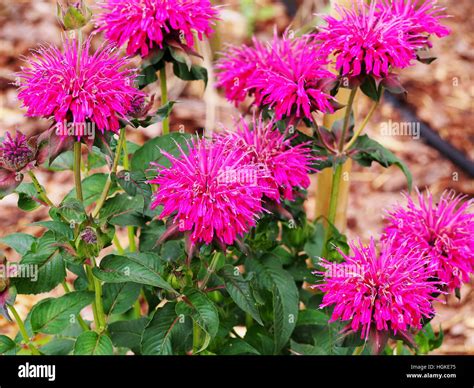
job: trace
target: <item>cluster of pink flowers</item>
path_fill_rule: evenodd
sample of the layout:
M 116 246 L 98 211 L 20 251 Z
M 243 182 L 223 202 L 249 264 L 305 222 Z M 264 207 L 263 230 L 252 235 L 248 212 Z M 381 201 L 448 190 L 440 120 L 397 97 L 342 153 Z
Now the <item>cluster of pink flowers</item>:
M 342 254 L 345 262 L 337 264 L 322 260 L 321 265 L 327 271 L 319 273 L 324 275 L 324 283 L 314 286 L 325 293 L 321 307 L 335 305 L 331 320 L 350 321 L 349 328 L 367 339 L 371 330 L 407 334 L 408 328 L 421 329 L 421 317 L 431 318 L 435 313 L 431 303 L 438 294 L 451 292 L 469 280 L 470 274 L 474 273 L 474 243 L 472 238 L 474 231 L 474 213 L 468 212 L 473 202 L 449 192 L 443 193 L 438 203 L 434 204 L 430 192 L 425 196 L 418 192 L 418 205 L 407 195 L 407 207 L 398 206 L 388 213 L 388 224 L 381 239 L 380 253 L 377 253 L 373 239 L 368 246 L 351 244 L 353 255 Z
M 335 83 L 335 76 L 327 70 L 328 58 L 322 54 L 317 45 L 315 45 L 311 36 L 292 38 L 287 34 L 280 38 L 275 34 L 273 40 L 267 45 L 254 39 L 254 47 L 245 46 L 239 47 L 231 46 L 217 63 L 216 67 L 218 71 L 218 85 L 224 88 L 228 99 L 236 104 L 243 101 L 246 96 L 254 96 L 256 106 L 272 108 L 278 120 L 285 117 L 306 118 L 311 119 L 311 113 L 318 111 L 325 113 L 333 113 L 335 105 L 335 100 L 329 93 Z
M 398 68 L 402 69 L 408 67 L 417 56 L 417 51 L 430 45 L 428 40 L 429 34 L 435 34 L 440 37 L 448 35 L 450 30 L 440 24 L 442 9 L 435 7 L 435 0 L 428 0 L 419 7 L 416 0 L 385 0 L 381 2 L 374 1 L 369 4 L 361 0 L 356 0 L 351 9 L 337 7 L 339 18 L 328 16 L 322 16 L 327 23 L 316 36 L 321 43 L 322 49 L 336 56 L 336 67 L 342 75 L 350 78 L 362 75 L 370 75 L 380 79 L 387 76 L 391 69 Z
M 153 48 L 162 48 L 168 39 L 178 43 L 191 47 L 194 43 L 194 31 L 201 40 L 204 35 L 210 35 L 212 31 L 211 27 L 217 17 L 217 11 L 208 0 L 142 0 L 138 1 L 122 0 L 107 0 L 99 5 L 103 12 L 97 18 L 98 31 L 104 31 L 108 39 L 120 46 L 127 44 L 127 54 L 132 55 L 140 53 L 144 57 L 148 55 Z
M 310 166 L 314 159 L 311 148 L 306 144 L 292 146 L 289 139 L 273 127 L 273 123 L 265 124 L 262 119 L 254 120 L 252 129 L 242 120 L 238 125 L 238 131 L 217 135 L 211 140 L 202 139 L 194 141 L 188 145 L 188 155 L 182 148 L 180 157 L 175 157 L 163 152 L 171 162 L 170 168 L 158 166 L 158 176 L 149 182 L 158 185 L 152 205 L 153 209 L 159 206 L 164 206 L 159 218 L 173 217 L 173 227 L 182 232 L 191 231 L 190 239 L 193 243 L 200 242 L 211 243 L 215 237 L 218 242 L 230 245 L 255 225 L 255 221 L 264 210 L 264 202 L 269 199 L 280 203 L 282 199 L 294 200 L 294 190 L 306 188 L 310 183 L 308 174 L 315 170 Z
M 79 138 L 85 135 L 84 128 L 86 121 L 94 124 L 101 132 L 108 131 L 117 132 L 120 126 L 119 119 L 125 117 L 132 107 L 133 98 L 142 93 L 133 86 L 136 75 L 135 69 L 124 69 L 129 63 L 128 58 L 122 58 L 118 52 L 111 46 L 104 46 L 92 54 L 90 52 L 90 40 L 85 41 L 80 50 L 77 40 L 65 40 L 63 53 L 59 48 L 53 46 L 43 47 L 39 49 L 30 67 L 23 68 L 19 76 L 20 80 L 20 91 L 18 97 L 28 109 L 26 113 L 30 116 L 53 118 L 57 124 L 58 136 L 73 135 Z M 71 131 L 68 127 L 70 122 L 74 124 Z
M 399 206 L 388 213 L 388 225 L 385 231 L 385 238 L 394 239 L 395 243 L 399 244 L 403 241 L 409 241 L 415 245 L 422 255 L 434 263 L 436 271 L 435 275 L 450 292 L 460 287 L 463 282 L 469 282 L 470 274 L 474 273 L 474 214 L 470 212 L 474 201 L 465 201 L 465 197 L 446 191 L 441 197 L 438 203 L 434 203 L 432 195 L 428 192 L 426 196 L 418 192 L 418 203 L 416 203 L 406 194 L 407 207 Z
M 350 244 L 352 251 L 352 255 L 346 255 L 341 252 L 345 261 L 338 264 L 322 260 L 320 265 L 327 270 L 323 274 L 325 280 L 323 284 L 315 286 L 325 293 L 320 308 L 334 305 L 331 321 L 337 320 L 350 321 L 348 329 L 360 333 L 362 338 L 368 339 L 371 330 L 396 332 L 405 332 L 410 328 L 422 329 L 422 318 L 431 318 L 434 314 L 432 303 L 438 290 L 436 283 L 429 280 L 429 275 L 434 273 L 434 264 L 426 260 L 420 252 L 407 243 L 396 247 L 391 240 L 384 241 L 378 253 L 373 238 L 368 246 L 364 246 L 361 242 Z

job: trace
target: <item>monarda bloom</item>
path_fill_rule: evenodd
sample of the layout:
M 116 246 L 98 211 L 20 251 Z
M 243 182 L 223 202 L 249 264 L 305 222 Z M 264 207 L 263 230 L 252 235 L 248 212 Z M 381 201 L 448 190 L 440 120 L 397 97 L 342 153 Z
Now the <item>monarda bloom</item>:
M 312 119 L 311 113 L 319 111 L 324 113 L 333 112 L 336 106 L 335 100 L 329 93 L 335 84 L 333 74 L 327 70 L 327 56 L 320 52 L 310 35 L 291 39 L 287 33 L 281 38 L 275 35 L 274 39 L 266 46 L 254 39 L 254 47 L 230 47 L 217 63 L 218 75 L 218 86 L 224 87 L 227 98 L 236 103 L 243 101 L 246 95 L 254 96 L 256 105 L 262 108 L 267 107 L 274 110 L 276 119 L 287 117 L 299 119 L 304 118 Z
M 428 263 L 419 252 L 406 245 L 396 247 L 390 240 L 383 243 L 378 253 L 372 238 L 367 247 L 360 242 L 350 244 L 353 254 L 349 255 L 342 254 L 345 260 L 341 263 L 334 263 L 323 260 L 319 263 L 325 268 L 323 283 L 313 287 L 320 289 L 324 294 L 321 307 L 334 306 L 331 322 L 336 320 L 349 321 L 346 329 L 355 332 L 360 332 L 361 338 L 367 340 L 382 336 L 395 335 L 407 336 L 409 328 L 422 329 L 422 317 L 431 318 L 434 314 L 432 304 L 437 288 L 435 283 L 428 280 L 433 270 L 433 265 Z
M 441 24 L 440 20 L 449 16 L 444 14 L 445 8 L 441 8 L 436 5 L 436 0 L 384 0 L 378 4 L 378 9 L 380 13 L 387 13 L 391 15 L 395 18 L 402 19 L 410 22 L 411 26 L 406 33 L 415 37 L 424 36 L 426 40 L 426 46 L 431 47 L 431 44 L 428 40 L 429 36 L 433 34 L 441 38 L 449 35 L 450 30 Z
M 418 192 L 418 199 L 417 203 L 406 194 L 407 202 L 406 207 L 398 206 L 389 212 L 387 218 L 389 223 L 385 230 L 385 238 L 393 239 L 396 244 L 402 244 L 406 242 L 417 244 L 420 251 L 436 268 L 436 277 L 451 291 L 461 286 L 462 282 L 469 282 L 470 274 L 474 273 L 474 214 L 470 212 L 473 201 L 465 201 L 465 197 L 459 195 L 455 196 L 453 192 L 444 192 L 438 203 L 434 203 L 432 195 L 428 192 L 426 196 Z
M 256 164 L 261 171 L 260 180 L 260 185 L 272 189 L 265 195 L 279 203 L 281 199 L 293 201 L 296 189 L 306 189 L 310 184 L 309 174 L 316 172 L 311 166 L 312 162 L 316 159 L 309 144 L 299 144 L 292 147 L 291 143 L 292 137 L 288 137 L 274 127 L 275 123 L 271 122 L 266 123 L 260 116 L 259 120 L 254 117 L 251 129 L 243 119 L 238 122 L 236 131 L 229 131 L 224 135 L 217 135 L 218 141 L 224 142 L 232 149 L 239 148 L 246 153 L 245 162 Z
M 412 21 L 393 16 L 392 9 L 378 10 L 376 0 L 367 5 L 364 1 L 359 0 L 353 4 L 351 9 L 336 7 L 340 18 L 335 18 L 331 16 L 321 16 L 327 23 L 315 37 L 321 42 L 322 49 L 336 56 L 336 67 L 342 76 L 350 78 L 366 75 L 382 78 L 386 77 L 392 68 L 407 68 L 416 57 L 416 50 L 424 47 L 426 39 L 423 35 L 417 33 L 413 28 Z
M 211 35 L 213 22 L 217 17 L 217 9 L 207 0 L 106 0 L 99 5 L 103 12 L 98 16 L 97 21 L 98 30 L 105 32 L 107 39 L 121 46 L 127 43 L 127 55 L 134 55 L 140 53 L 145 58 L 153 48 L 163 48 L 167 40 L 189 47 L 194 46 L 194 32 L 201 39 L 206 35 Z
M 223 88 L 227 99 L 237 105 L 245 100 L 248 95 L 253 95 L 254 91 L 249 88 L 249 79 L 253 76 L 259 67 L 265 68 L 266 59 L 270 54 L 268 47 L 261 42 L 254 38 L 252 47 L 246 45 L 236 46 L 228 46 L 225 51 L 216 63 L 217 87 Z
M 158 172 L 157 177 L 149 182 L 158 186 L 151 205 L 152 210 L 159 206 L 163 207 L 160 218 L 171 217 L 172 223 L 170 227 L 183 232 L 190 231 L 190 239 L 193 244 L 201 242 L 209 244 L 215 239 L 218 243 L 230 245 L 238 238 L 255 226 L 257 218 L 262 211 L 262 196 L 268 189 L 258 186 L 258 177 L 259 171 L 256 165 L 242 163 L 246 155 L 239 149 L 230 152 L 224 151 L 229 148 L 223 144 L 202 139 L 189 142 L 187 153 L 179 146 L 181 154 L 178 158 L 163 151 L 162 153 L 171 161 L 169 169 L 157 164 Z
M 19 98 L 27 108 L 27 115 L 32 116 L 53 118 L 57 125 L 56 131 L 59 136 L 73 135 L 79 138 L 84 136 L 93 137 L 96 128 L 102 132 L 107 131 L 117 132 L 120 126 L 119 119 L 124 118 L 131 109 L 133 98 L 141 92 L 134 88 L 133 84 L 136 76 L 135 70 L 123 68 L 130 63 L 127 59 L 121 58 L 119 53 L 111 46 L 104 46 L 92 54 L 90 52 L 90 40 L 85 41 L 80 51 L 76 40 L 64 40 L 64 52 L 54 46 L 40 48 L 28 68 L 23 68 L 19 76 L 21 80 Z

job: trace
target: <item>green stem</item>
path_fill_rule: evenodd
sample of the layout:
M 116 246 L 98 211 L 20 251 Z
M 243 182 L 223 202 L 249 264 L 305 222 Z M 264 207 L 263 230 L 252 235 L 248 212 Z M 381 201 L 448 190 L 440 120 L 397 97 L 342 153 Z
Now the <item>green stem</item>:
M 90 330 L 89 327 L 80 314 L 77 315 L 78 322 L 81 327 L 84 331 L 88 331 Z M 61 283 L 64 289 L 65 293 L 70 293 L 71 291 L 69 286 L 66 281 L 62 281 L 62 283 Z
M 131 252 L 135 252 L 137 248 L 136 249 L 135 232 L 135 228 L 132 226 L 127 226 L 127 229 L 129 241 L 129 251 Z M 124 154 L 123 159 L 123 165 L 125 170 L 130 171 L 130 164 L 128 155 L 127 142 L 125 141 L 123 145 L 123 150 Z
M 120 135 L 113 163 L 111 172 L 109 175 L 104 188 L 100 197 L 93 212 L 91 217 L 96 218 L 104 204 L 108 196 L 111 187 L 112 181 L 112 174 L 116 174 L 122 150 L 126 139 L 126 129 L 122 128 L 120 131 Z
M 73 167 L 75 184 L 76 192 L 76 196 L 78 200 L 82 202 L 83 200 L 82 184 L 81 177 L 81 145 L 80 141 L 76 141 L 74 144 L 74 162 Z
M 10 311 L 14 317 L 18 325 L 21 334 L 25 343 L 29 348 L 33 355 L 41 355 L 40 351 L 32 344 L 29 337 L 23 321 L 19 315 L 17 311 L 13 305 L 8 305 L 8 307 Z
M 30 170 L 28 173 L 39 196 L 47 205 L 51 207 L 55 207 L 55 206 L 49 198 L 37 179 L 34 173 Z
M 193 354 L 197 354 L 200 348 L 201 338 L 201 329 L 199 325 L 193 320 Z
M 89 290 L 94 292 L 95 294 L 95 285 L 94 278 L 92 272 L 92 270 L 90 266 L 86 264 L 85 267 L 86 274 L 88 281 Z M 97 309 L 95 302 L 93 302 L 92 307 L 94 319 L 96 329 L 97 331 L 100 325 Z
M 104 311 L 102 299 L 102 286 L 101 281 L 94 276 L 93 277 L 92 270 L 91 272 L 94 283 L 95 299 L 95 303 L 98 317 L 98 321 L 99 325 L 98 330 L 99 332 L 103 332 L 106 327 L 106 317 Z M 93 266 L 97 266 L 94 258 L 91 258 Z
M 398 340 L 396 346 L 396 355 L 402 355 L 403 351 L 403 342 L 404 341 Z
M 124 249 L 121 244 L 116 234 L 115 234 L 113 238 L 113 242 L 117 249 L 117 252 L 121 255 L 125 253 Z
M 369 112 L 365 118 L 361 125 L 355 132 L 352 138 L 347 144 L 344 148 L 344 152 L 348 150 L 353 146 L 355 142 L 362 132 L 372 117 L 374 113 L 380 102 L 376 101 L 372 106 Z
M 159 72 L 160 81 L 161 95 L 161 104 L 165 106 L 168 102 L 167 82 L 166 73 L 166 67 L 163 67 Z M 169 117 L 166 117 L 163 121 L 163 135 L 165 135 L 169 133 Z
M 201 290 L 205 289 L 209 280 L 210 280 L 211 275 L 214 273 L 216 267 L 221 253 L 219 252 L 215 252 L 215 253 L 208 268 L 204 279 L 200 287 Z
M 361 355 L 365 347 L 365 345 L 361 345 L 357 347 L 356 347 L 353 353 L 353 355 Z
M 339 151 L 343 151 L 345 142 L 345 140 L 349 126 L 350 117 L 352 112 L 352 108 L 354 101 L 358 89 L 356 86 L 355 88 L 351 90 L 346 108 L 345 107 L 346 110 L 343 122 L 342 132 L 341 137 L 339 143 Z

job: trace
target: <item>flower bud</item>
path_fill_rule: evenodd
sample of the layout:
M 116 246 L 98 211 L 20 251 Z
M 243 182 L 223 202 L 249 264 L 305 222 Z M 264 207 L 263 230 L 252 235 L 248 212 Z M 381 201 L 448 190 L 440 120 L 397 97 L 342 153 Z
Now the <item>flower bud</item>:
M 19 172 L 35 159 L 36 153 L 36 148 L 32 141 L 28 140 L 24 134 L 18 132 L 14 138 L 7 132 L 3 141 L 0 147 L 0 166 L 10 171 Z
M 67 31 L 72 30 L 80 29 L 87 25 L 90 20 L 92 16 L 91 10 L 86 6 L 84 0 L 76 1 L 71 5 L 68 5 L 65 10 L 59 2 L 57 4 L 57 16 L 62 28 Z

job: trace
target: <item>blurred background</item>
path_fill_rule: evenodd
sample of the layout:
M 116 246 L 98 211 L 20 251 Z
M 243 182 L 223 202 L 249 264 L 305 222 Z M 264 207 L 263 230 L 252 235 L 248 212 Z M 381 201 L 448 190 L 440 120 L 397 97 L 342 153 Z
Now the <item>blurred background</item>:
M 429 189 L 436 196 L 448 188 L 474 197 L 474 112 L 473 107 L 474 85 L 474 17 L 474 4 L 472 0 L 438 0 L 452 17 L 443 22 L 452 29 L 452 34 L 443 40 L 433 39 L 434 47 L 432 54 L 439 58 L 429 66 L 420 63 L 401 73 L 401 80 L 408 92 L 407 99 L 386 98 L 366 130 L 370 136 L 388 148 L 407 164 L 414 176 L 414 184 L 421 189 Z M 251 43 L 252 35 L 264 40 L 271 37 L 275 25 L 279 33 L 288 28 L 309 31 L 321 21 L 315 14 L 329 12 L 328 0 L 226 0 L 214 2 L 220 5 L 220 20 L 211 41 L 201 43 L 197 50 L 205 57 L 204 64 L 210 71 L 209 87 L 205 91 L 201 82 L 185 83 L 175 78 L 170 79 L 170 98 L 177 101 L 171 119 L 171 130 L 185 129 L 190 133 L 232 125 L 233 118 L 246 111 L 245 105 L 240 111 L 227 102 L 220 91 L 215 90 L 212 64 L 226 44 Z M 19 130 L 31 136 L 49 127 L 48 121 L 26 118 L 17 97 L 15 74 L 33 49 L 44 42 L 61 44 L 61 32 L 56 20 L 56 0 L 0 0 L 0 138 L 8 131 Z M 378 166 L 363 169 L 355 165 L 350 177 L 350 194 L 348 208 L 348 234 L 349 238 L 360 237 L 365 240 L 383 229 L 383 209 L 402 201 L 401 192 L 406 189 L 406 177 L 396 168 L 384 169 Z M 438 315 L 432 323 L 436 332 L 441 321 L 445 336 L 443 346 L 434 352 L 441 354 L 474 354 L 474 283 L 463 286 L 461 300 L 449 297 L 445 304 L 437 307 Z M 10 233 L 21 232 L 39 235 L 42 230 L 29 224 L 48 218 L 46 209 L 28 213 L 17 209 L 17 195 L 11 195 L 0 201 L 0 238 Z M 37 172 L 38 179 L 46 188 L 53 202 L 57 202 L 73 188 L 72 174 L 68 172 L 50 172 L 42 170 Z M 382 128 L 393 123 L 402 125 L 407 123 L 421 131 L 421 136 L 387 134 Z M 160 123 L 130 134 L 130 140 L 140 143 L 161 133 Z M 18 309 L 24 317 L 36 300 L 43 299 L 45 294 L 32 297 L 20 296 Z M 315 211 L 314 184 L 310 189 L 306 206 L 308 217 L 313 219 Z M 356 103 L 357 116 L 363 116 L 371 103 L 361 96 Z M 0 334 L 12 334 L 17 330 L 0 316 Z M 14 252 L 6 250 L 8 259 L 18 259 Z M 151 87 L 146 91 L 159 95 L 158 88 Z

